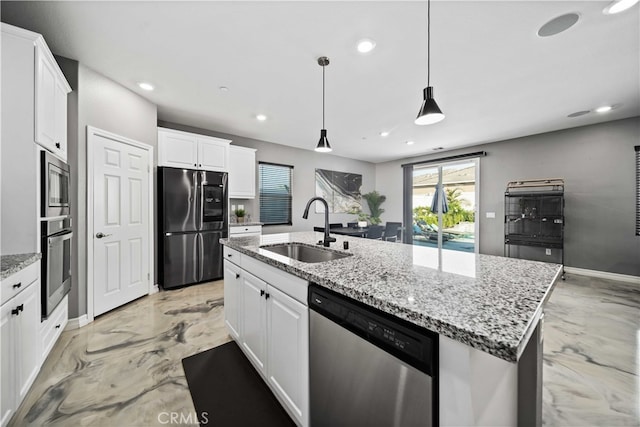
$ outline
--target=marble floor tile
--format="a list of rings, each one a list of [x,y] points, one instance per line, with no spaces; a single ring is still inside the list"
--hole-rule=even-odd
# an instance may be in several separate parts
[[[78,330],[64,332],[45,363],[31,390],[9,426],[135,426],[194,425],[188,421],[166,424],[168,414],[175,413],[196,417],[181,365],[182,358],[230,341],[223,321],[223,281],[217,281],[144,297],[98,318],[92,323]],[[640,330],[640,288],[636,285],[571,275],[557,285],[548,304],[544,327],[543,422],[546,426],[638,426],[640,398],[639,364]]]
[[[567,280],[558,284],[552,294],[546,310],[544,329],[543,406],[543,424],[550,426],[640,426],[640,285],[572,275],[567,275]]]
[[[184,414],[173,425],[198,424],[188,422],[195,419],[195,412],[184,375],[181,362],[182,358],[230,341],[224,325],[223,308],[223,281],[217,281],[146,296],[97,318],[94,322],[78,330],[64,332],[49,356],[25,400],[11,421],[10,426],[39,426],[50,425],[73,426],[141,426],[166,425],[172,413]]]

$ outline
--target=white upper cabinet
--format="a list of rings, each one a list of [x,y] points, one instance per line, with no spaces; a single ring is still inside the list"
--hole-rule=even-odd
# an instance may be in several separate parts
[[[229,145],[231,141],[223,139],[163,128],[158,128],[159,166],[165,166],[181,168],[209,170],[212,171],[228,171],[228,153]]]
[[[71,89],[44,41],[40,38],[36,40],[35,59],[36,68],[35,73],[35,127],[34,138],[37,143],[66,161],[67,155],[67,95]]]
[[[255,180],[256,168],[255,157],[256,149],[234,146],[232,144],[229,148],[229,198],[251,199],[255,198]]]
[[[2,106],[3,135],[11,135],[13,140],[19,135],[21,140],[32,140],[65,161],[67,157],[67,94],[72,90],[41,35],[2,22]],[[8,129],[5,133],[5,124]]]

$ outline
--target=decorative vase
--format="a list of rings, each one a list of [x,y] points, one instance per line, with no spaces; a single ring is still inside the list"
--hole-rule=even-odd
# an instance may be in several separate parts
[[[244,223],[245,219],[245,217],[243,216],[241,217],[237,217],[237,222],[240,223]]]
[[[365,221],[358,221],[358,227],[361,228],[366,228],[367,226],[367,222]]]

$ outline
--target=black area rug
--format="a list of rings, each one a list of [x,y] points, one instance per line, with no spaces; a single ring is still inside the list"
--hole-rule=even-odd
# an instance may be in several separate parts
[[[236,343],[233,341],[183,359],[182,362],[190,392],[201,426],[255,426],[268,427],[295,426],[293,421],[282,407],[258,373],[249,362]]]

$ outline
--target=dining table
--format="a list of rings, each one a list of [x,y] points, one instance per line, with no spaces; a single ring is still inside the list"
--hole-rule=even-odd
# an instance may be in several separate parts
[[[362,227],[364,228],[356,227],[338,227],[336,228],[330,228],[330,233],[350,236],[359,237],[366,237],[367,232],[369,227]],[[324,227],[314,227],[314,231],[320,232],[324,232]]]

